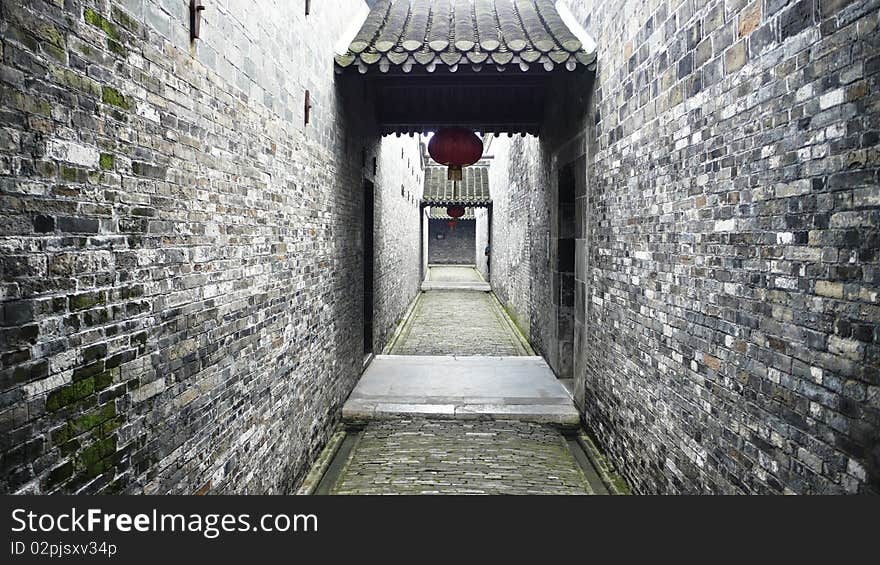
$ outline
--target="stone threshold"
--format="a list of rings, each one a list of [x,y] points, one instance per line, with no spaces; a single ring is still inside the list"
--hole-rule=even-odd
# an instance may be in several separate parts
[[[536,356],[489,357],[481,356],[416,356],[378,355],[371,363],[343,407],[342,416],[345,424],[360,424],[373,420],[415,416],[428,416],[436,418],[475,419],[483,418],[504,419],[550,424],[564,428],[577,428],[581,420],[568,392],[555,376],[543,358]]]
[[[436,281],[424,280],[420,287],[422,291],[439,291],[448,290],[463,291],[486,292],[490,292],[491,288],[490,284],[485,282],[459,281]]]
[[[428,264],[428,270],[425,278],[420,287],[422,291],[435,291],[450,290],[484,292],[491,292],[491,286],[482,276],[477,269],[475,265],[469,264],[454,265],[434,264]],[[432,280],[432,268],[457,269],[464,273],[472,274],[477,280]]]
[[[348,405],[343,410],[343,420],[348,424],[364,423],[369,421],[421,416],[435,418],[466,419],[479,419],[512,420],[555,425],[561,428],[573,428],[579,426],[579,416],[568,407],[543,404],[524,404],[520,405],[502,404],[451,404],[368,402],[358,401]]]

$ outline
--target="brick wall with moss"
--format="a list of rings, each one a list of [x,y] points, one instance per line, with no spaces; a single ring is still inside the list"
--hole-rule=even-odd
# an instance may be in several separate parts
[[[0,351],[0,492],[249,493],[291,492],[322,446],[362,368],[361,220],[364,176],[372,176],[372,157],[380,170],[398,171],[394,183],[377,180],[379,216],[404,238],[418,239],[418,206],[399,194],[420,194],[420,171],[398,165],[404,139],[385,152],[368,132],[367,111],[342,97],[334,80],[331,37],[339,36],[360,0],[331,0],[314,3],[309,16],[285,3],[206,3],[200,41],[189,42],[187,1],[81,1],[0,3]],[[418,288],[418,254],[392,242],[378,246],[385,258],[376,271],[384,299],[377,303],[378,337],[386,335]],[[304,126],[304,89],[311,91],[311,120]],[[383,268],[397,269],[396,278],[384,275]]]

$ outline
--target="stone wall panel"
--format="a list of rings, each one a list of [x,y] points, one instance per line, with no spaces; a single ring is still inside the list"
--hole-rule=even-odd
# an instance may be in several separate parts
[[[880,489],[877,394],[878,324],[878,120],[878,1],[827,2],[613,1],[569,0],[569,6],[601,46],[593,85],[571,84],[547,108],[549,121],[538,149],[515,143],[505,158],[510,177],[522,167],[553,172],[577,155],[587,155],[582,217],[585,231],[577,262],[578,312],[586,322],[576,332],[575,391],[588,427],[636,491],[670,493],[863,493]],[[532,319],[530,337],[552,338],[541,318],[548,312],[533,280],[526,307]],[[505,231],[527,230],[533,253],[552,229],[540,229],[541,207]],[[552,204],[552,186],[534,178],[515,192],[539,192]],[[495,286],[510,303],[510,289],[521,287],[508,269]],[[583,116],[572,115],[564,103],[585,98]],[[514,187],[508,182],[510,196],[492,194],[498,203],[513,199]]]
[[[376,338],[380,347],[418,288],[418,248],[401,242],[418,239],[418,195],[421,185],[417,140],[382,141],[371,133],[366,103],[344,99],[333,73],[332,41],[348,23],[337,16],[355,12],[357,0],[323,0],[307,18],[298,4],[276,1],[207,3],[200,41],[189,43],[187,1],[4,2],[0,8],[0,260],[2,264],[2,364],[0,390],[0,488],[3,492],[286,493],[293,490],[337,423],[339,409],[362,371],[362,215],[364,177],[376,180],[377,231]],[[310,90],[312,104],[309,123],[304,125],[304,90]]]

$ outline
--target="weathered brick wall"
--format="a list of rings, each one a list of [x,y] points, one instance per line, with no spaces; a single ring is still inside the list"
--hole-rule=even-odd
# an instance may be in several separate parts
[[[437,219],[430,219],[428,228],[429,246],[429,263],[444,264],[464,264],[471,265],[475,264],[475,251],[476,245],[475,220],[459,220],[453,228],[448,227],[447,220]]]
[[[501,136],[492,141],[493,160],[489,168],[491,197],[493,201],[492,247],[491,252],[492,274],[492,287],[499,299],[523,331],[528,335],[529,330],[531,295],[530,258],[530,196],[531,186],[520,178],[522,172],[515,163],[529,163],[523,151],[515,149],[517,140]]]
[[[429,245],[430,241],[429,240],[428,228],[429,222],[429,213],[430,207],[423,207],[420,212],[421,228],[421,239],[420,243],[421,249],[421,278],[424,279],[427,275],[428,271]]]
[[[878,6],[877,0],[631,1],[569,0],[569,4],[599,43],[599,64],[589,112],[580,131],[553,132],[548,152],[556,167],[577,156],[562,140],[586,133],[585,255],[578,258],[579,306],[586,333],[575,361],[586,423],[635,489],[641,492],[793,492],[797,493],[870,492],[880,491],[880,309],[878,147]]]
[[[189,46],[186,1],[0,3],[0,199],[0,261],[2,265],[2,391],[0,395],[0,490],[7,492],[290,492],[324,441],[362,368],[360,231],[364,176],[372,177],[372,157],[377,157],[377,226],[396,225],[398,238],[418,238],[417,206],[399,195],[402,181],[411,195],[420,192],[420,172],[398,175],[400,152],[412,153],[410,139],[381,144],[366,133],[365,112],[339,95],[333,79],[332,42],[360,2],[349,0],[314,1],[308,19],[297,2],[208,3],[199,42]],[[403,269],[402,278],[416,277],[393,291],[379,279],[377,320],[388,327],[416,289],[418,255],[378,236],[377,279],[386,268]],[[303,127],[304,89],[311,91],[311,121]],[[385,183],[385,170],[395,173],[394,184]]]
[[[418,138],[386,136],[381,139],[377,162],[375,216],[375,247],[374,346],[374,351],[381,351],[393,333],[410,303],[419,291],[421,282],[420,217],[420,200],[423,184],[423,172]]]
[[[554,185],[555,179],[551,173],[548,151],[543,141],[531,135],[514,139],[514,153],[510,158],[512,164],[511,175],[522,180],[522,191],[528,196],[529,216],[529,259],[528,270],[521,276],[527,276],[531,286],[530,299],[531,304],[528,336],[533,348],[547,359],[552,368],[556,371],[558,351],[555,346],[555,327],[556,313],[554,297],[558,292],[552,270],[554,257],[553,240],[555,225],[553,214],[556,204]]]
[[[475,216],[475,255],[476,267],[484,279],[488,281],[490,277],[488,256],[486,253],[486,248],[490,243],[489,231],[490,227],[490,208],[475,208],[474,212]]]
[[[493,232],[494,252],[493,261],[497,260],[498,270],[492,284],[494,290],[529,338],[534,348],[546,358],[552,367],[556,368],[559,354],[554,345],[556,312],[554,304],[555,281],[551,271],[551,257],[553,250],[551,244],[551,211],[555,204],[553,187],[547,148],[535,136],[516,136],[512,138],[502,136],[493,140],[494,160],[490,169],[490,180],[494,207]]]

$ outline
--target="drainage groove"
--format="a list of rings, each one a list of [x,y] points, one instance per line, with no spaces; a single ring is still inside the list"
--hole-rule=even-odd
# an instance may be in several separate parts
[[[329,495],[342,473],[363,433],[363,429],[354,429],[348,428],[346,432],[341,444],[334,455],[330,463],[327,467],[316,488],[313,494],[318,495]]]

